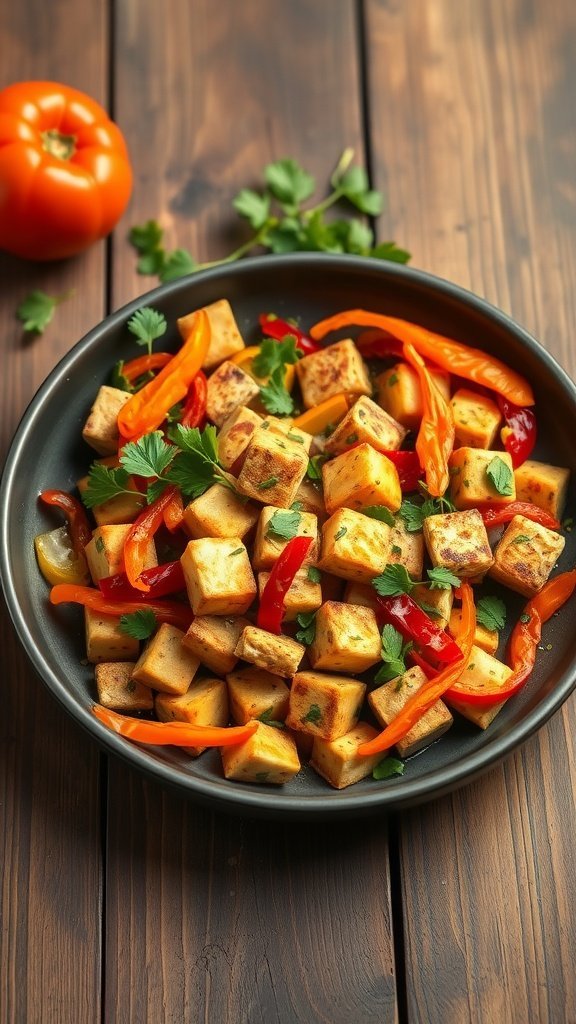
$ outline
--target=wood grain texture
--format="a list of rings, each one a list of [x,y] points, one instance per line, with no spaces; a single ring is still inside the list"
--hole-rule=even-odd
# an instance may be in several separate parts
[[[366,22],[371,138],[376,185],[386,188],[390,206],[381,230],[414,252],[413,264],[469,287],[509,312],[541,340],[570,372],[576,371],[573,340],[576,323],[576,118],[573,100],[576,89],[576,8],[567,0],[547,8],[526,0],[412,2],[367,0]],[[572,838],[576,831],[574,722],[575,698],[518,754],[477,784],[403,819],[399,826],[406,954],[408,1020],[425,1024],[497,1021],[506,1024],[527,1020],[552,1023],[576,1020],[576,996],[572,956],[576,935],[572,910],[576,886]]]

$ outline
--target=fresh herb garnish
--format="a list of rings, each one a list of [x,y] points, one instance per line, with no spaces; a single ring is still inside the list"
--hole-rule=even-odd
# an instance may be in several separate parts
[[[407,532],[416,532],[422,529],[424,521],[428,516],[455,511],[455,506],[445,497],[438,498],[427,498],[420,504],[408,499],[403,500],[398,514],[404,523]]]
[[[378,763],[373,769],[372,776],[376,781],[381,781],[396,776],[403,775],[405,770],[405,763],[397,758],[387,757]]]
[[[500,456],[496,455],[486,467],[486,475],[492,484],[495,490],[502,496],[512,496],[514,493],[514,479],[512,471]]]
[[[461,583],[460,579],[455,576],[448,568],[441,566],[426,570],[430,583],[430,589],[444,589],[448,590],[452,587],[459,587]]]
[[[506,620],[506,606],[503,600],[494,596],[484,596],[478,601],[476,609],[476,619],[478,624],[491,631],[499,631],[504,628]]]
[[[281,721],[272,718],[273,712],[273,708],[268,708],[259,715],[257,716],[257,720],[265,724],[278,729],[285,729],[285,723]]]
[[[520,622],[524,624],[528,624],[531,620],[531,616],[527,613],[522,613],[520,616]]]
[[[135,337],[139,345],[145,346],[149,354],[151,354],[153,341],[164,335],[167,329],[167,323],[164,315],[151,307],[140,307],[128,321],[127,325],[128,329]]]
[[[307,578],[310,582],[317,583],[317,584],[321,583],[322,577],[321,571],[317,567],[313,566],[309,566],[307,573]]]
[[[142,436],[137,442],[129,442],[124,446],[119,461],[127,473],[139,475],[147,478],[156,476],[161,477],[177,454],[177,448],[166,443],[160,430]]]
[[[244,552],[244,547],[239,547],[230,552],[229,553],[228,557],[236,556]]]
[[[285,540],[289,540],[297,536],[302,517],[298,511],[278,511],[274,512],[267,526],[267,533],[271,533]]]
[[[301,613],[297,615],[297,623],[301,628],[296,633],[296,640],[306,646],[310,646],[313,642],[315,638],[316,628],[316,611],[306,613]]]
[[[218,483],[229,488],[236,493],[233,480],[223,469],[218,461],[216,428],[210,424],[201,431],[197,428],[185,427],[178,423],[170,433],[170,438],[179,450],[179,455],[172,461],[165,478],[168,482],[176,484],[186,498],[194,499],[200,496],[213,484]]]
[[[267,383],[260,387],[260,397],[264,406],[269,413],[280,416],[288,416],[292,414],[294,410],[294,402],[290,392],[286,389],[284,381],[284,367],[278,367],[271,374]]]
[[[365,506],[361,511],[364,515],[384,523],[392,528],[395,524],[395,517],[391,511],[386,506],[380,505]]]
[[[379,595],[383,597],[394,597],[403,594],[409,594],[415,585],[404,565],[395,563],[387,565],[382,573],[375,577],[372,581],[372,585]]]
[[[524,534],[520,534],[514,538],[512,542],[514,544],[519,544],[529,542],[533,539],[528,535]]]
[[[157,620],[154,612],[150,609],[141,609],[135,612],[121,616],[119,625],[122,632],[136,639],[141,640],[148,639],[155,631],[157,624]]]
[[[300,720],[303,723],[310,723],[314,725],[319,725],[322,719],[322,712],[319,705],[312,703],[308,711]]]
[[[387,624],[382,628],[381,639],[381,658],[383,663],[378,670],[374,678],[375,682],[379,684],[384,683],[404,674],[406,670],[405,656],[413,647],[412,641],[405,644],[401,634],[391,624]]]
[[[288,334],[282,341],[277,341],[271,338],[264,338],[260,344],[259,352],[255,357],[252,364],[253,372],[259,377],[266,377],[272,374],[277,369],[283,369],[287,365],[294,365],[303,354],[296,347],[296,336]]]
[[[279,482],[279,478],[273,475],[258,484],[258,490],[266,490],[271,488],[275,486]]]
[[[59,297],[53,297],[40,290],[33,290],[24,299],[17,308],[16,315],[23,324],[23,329],[27,333],[41,334],[52,320],[56,307],[70,296],[71,292]]]
[[[339,528],[334,537],[334,541],[337,541],[344,537],[347,533],[348,532],[347,527],[343,526]]]
[[[82,494],[82,500],[86,507],[91,509],[112,499],[121,494],[140,494],[136,490],[129,487],[130,479],[129,475],[123,467],[111,468],[94,462],[89,471],[87,488]]]
[[[328,456],[324,454],[313,455],[309,460],[306,475],[308,478],[314,481],[322,481],[322,474],[321,467],[327,460]]]

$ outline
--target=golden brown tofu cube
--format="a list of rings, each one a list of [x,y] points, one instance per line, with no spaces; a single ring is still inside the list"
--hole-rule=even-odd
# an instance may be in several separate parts
[[[210,342],[207,354],[203,363],[203,369],[210,370],[243,349],[245,344],[239,330],[229,303],[226,299],[221,299],[202,308],[208,316],[210,332]],[[185,340],[193,329],[196,317],[196,310],[176,320],[181,337]]]
[[[477,622],[475,631],[474,640],[475,645],[490,654],[494,655],[498,649],[499,641],[499,634],[497,630],[490,630]],[[461,608],[455,608],[451,611],[448,627],[448,631],[452,636],[457,637],[459,633],[462,616]]]
[[[222,425],[238,407],[246,405],[259,394],[259,388],[251,376],[245,372],[242,368],[231,362],[225,360],[212,374],[208,379],[207,386],[206,412],[209,419],[218,426]]]
[[[199,659],[181,643],[185,632],[167,623],[161,623],[156,632],[147,643],[139,658],[133,671],[133,679],[163,693],[172,694],[182,694],[186,692],[199,666]]]
[[[423,571],[424,545],[424,538],[421,532],[409,532],[400,517],[392,528],[389,564],[401,564],[414,579],[420,579]]]
[[[237,617],[211,616],[197,615],[184,636],[182,642],[205,666],[220,675],[224,675],[233,670],[238,660],[234,652],[239,638],[245,626],[249,624],[249,620],[241,616]]]
[[[465,668],[458,681],[465,685],[468,690],[492,691],[498,688],[504,689],[512,671],[510,668],[477,646],[473,646]],[[482,729],[486,729],[491,723],[504,705],[505,701],[486,707],[446,697],[447,704]]]
[[[378,403],[398,422],[408,430],[417,431],[423,414],[421,389],[417,372],[405,362],[401,362],[379,375],[376,380]],[[430,370],[432,379],[446,400],[450,399],[450,381],[449,374],[438,370]]]
[[[515,515],[495,549],[494,561],[489,573],[492,577],[511,589],[527,597],[531,597],[543,587],[563,550],[565,545],[565,539],[557,533],[520,515]]]
[[[508,504],[516,499],[515,484],[511,457],[508,452],[499,452],[467,447],[462,447],[455,450],[450,457],[449,463],[450,479],[450,496],[457,510],[476,508],[480,503]],[[501,474],[503,482],[500,486],[500,491],[496,488],[490,474],[497,470]],[[506,494],[501,492],[506,484]]]
[[[243,631],[237,644],[235,652],[237,656],[258,667],[283,677],[292,676],[296,671],[305,652],[305,647],[289,637],[282,635],[275,635],[254,626],[247,626]]]
[[[386,524],[343,507],[327,520],[322,529],[321,557],[318,563],[319,568],[340,578],[369,582],[377,575],[382,572],[389,561],[391,542],[391,528]]]
[[[290,692],[289,711],[286,721],[287,727],[331,740],[338,738],[351,730],[357,724],[361,711],[367,686],[360,681],[340,675],[323,673],[316,671],[301,671],[294,676]]]
[[[129,393],[114,387],[103,385],[99,389],[87,420],[82,431],[82,437],[95,451],[104,456],[114,454],[118,448],[119,435],[117,421],[118,414],[122,408],[131,397]]]
[[[371,608],[332,601],[326,601],[317,612],[315,622],[316,627],[315,638],[308,651],[311,664],[314,669],[354,673],[361,673],[380,661],[381,641],[375,614]]]
[[[260,428],[254,434],[247,448],[244,462],[238,478],[238,490],[263,504],[275,506],[279,508],[287,508],[294,502],[297,491],[306,473],[308,466],[308,456],[301,446],[293,443],[273,432]]]
[[[133,521],[146,505],[146,495],[139,493],[121,494],[91,508],[91,512],[98,526],[127,524]],[[104,465],[111,468],[116,468],[120,464],[117,455],[95,460],[94,465]],[[88,487],[88,475],[77,481],[77,487],[81,496],[85,493]],[[127,483],[127,489],[137,490],[134,479],[131,475]]]
[[[247,551],[240,538],[204,538],[189,541],[181,559],[189,600],[195,615],[242,615],[248,610],[258,591]]]
[[[322,493],[310,480],[304,479],[299,486],[296,492],[296,500],[300,505],[303,512],[308,512],[316,515],[319,524],[325,521],[327,516]]]
[[[243,501],[227,487],[217,483],[187,505],[184,511],[184,524],[189,535],[194,538],[213,537],[227,538],[236,537],[244,539],[259,519],[259,507],[249,502]]]
[[[436,625],[445,630],[449,622],[453,601],[453,592],[452,588],[446,589],[431,589],[427,584],[421,583],[415,586],[410,595],[420,606]]]
[[[502,419],[498,406],[490,398],[475,392],[463,388],[456,391],[452,398],[451,403],[455,427],[455,445],[483,449],[491,449],[496,440]]]
[[[387,457],[367,444],[361,444],[355,448],[336,457],[322,465],[322,473],[325,503],[327,511],[331,514],[341,507],[346,507],[356,510],[373,505],[382,505],[395,513],[401,506],[402,494],[397,469]]]
[[[334,395],[342,393],[361,395],[370,395],[372,390],[367,370],[359,351],[352,340],[347,339],[328,346],[320,351],[304,357],[295,365],[302,393],[305,408],[310,409]]]
[[[492,564],[493,558],[486,530],[480,513],[476,508],[466,511],[433,515],[424,520],[424,538],[429,555],[434,566],[444,566],[461,578],[471,578],[486,572]]]
[[[298,615],[314,612],[322,605],[322,588],[320,583],[308,579],[307,569],[297,571],[284,598],[284,613],[283,618],[285,622],[295,621]],[[270,572],[259,572],[258,577],[258,586],[260,598],[270,577]]]
[[[258,730],[242,744],[221,748],[223,770],[225,778],[248,783],[283,784],[289,781],[300,769],[300,763],[294,740],[287,732],[258,722]]]
[[[565,505],[570,473],[570,469],[539,462],[535,460],[527,460],[514,471],[516,486],[516,496],[518,501],[529,502],[546,511],[558,520],[561,520]]]
[[[243,726],[252,719],[264,716],[270,722],[283,722],[288,712],[289,700],[289,690],[282,678],[265,670],[250,665],[235,672],[229,673],[226,678],[228,686],[231,714],[235,722]]]
[[[124,571],[124,545],[131,528],[131,524],[124,524],[120,525],[113,525],[99,526],[93,531],[92,538],[85,548],[85,553],[92,578],[95,584],[101,579]],[[150,539],[147,546],[144,568],[150,568],[158,564],[154,540]]]
[[[218,457],[221,464],[225,469],[230,470],[238,458],[245,450],[254,432],[262,423],[262,416],[245,406],[239,406],[224,421],[218,434]]]
[[[377,596],[376,592],[373,587],[366,584],[354,581],[349,581],[345,587],[343,600],[348,604],[362,606],[374,610],[378,607]]]
[[[344,735],[331,741],[318,737],[314,738],[310,763],[312,768],[336,789],[343,789],[369,776],[382,758],[382,752],[369,756],[362,756],[357,753],[359,746],[373,739],[377,734],[373,726],[365,722],[358,722],[356,726]]]
[[[139,641],[123,632],[120,627],[119,616],[105,615],[85,607],[85,625],[87,660],[92,663],[123,661],[131,661],[138,658],[139,650]]]
[[[280,418],[272,416],[267,416],[262,423],[262,429],[266,429],[300,447],[308,454],[312,444],[312,435],[295,427],[291,417]]]
[[[266,506],[261,509],[255,537],[252,563],[255,571],[271,569],[290,540],[281,536],[283,529],[292,524],[296,530],[293,536],[312,537],[312,542],[305,559],[305,565],[317,560],[318,552],[318,524],[317,517],[313,514],[300,511],[280,509],[273,506]],[[279,529],[280,533],[275,532],[275,526]]]
[[[414,696],[427,681],[426,675],[418,666],[414,666],[402,675],[386,683],[368,694],[368,701],[375,716],[383,728],[395,719],[409,699]],[[453,719],[448,709],[442,700],[438,700],[395,746],[401,757],[406,758],[425,748],[441,736],[452,725]]]
[[[365,395],[358,399],[326,441],[323,449],[330,454],[337,454],[345,451],[357,443],[368,443],[378,451],[396,450],[400,448],[406,434],[407,430],[371,399]]]
[[[95,679],[99,703],[105,707],[120,712],[126,713],[153,709],[154,704],[153,695],[150,688],[130,678],[136,662],[130,661],[121,662],[103,662],[95,664]]]
[[[204,678],[193,681],[184,693],[172,695],[163,692],[156,695],[155,706],[158,718],[163,722],[179,721],[198,726],[224,727],[228,725],[229,715],[227,686],[223,680],[215,678]],[[195,758],[207,748],[204,746],[186,746],[186,752]]]

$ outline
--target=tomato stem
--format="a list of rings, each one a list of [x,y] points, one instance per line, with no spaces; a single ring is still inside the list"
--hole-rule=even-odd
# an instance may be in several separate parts
[[[64,134],[55,129],[48,129],[42,133],[43,147],[50,155],[62,160],[69,160],[74,154],[76,147],[76,136]]]

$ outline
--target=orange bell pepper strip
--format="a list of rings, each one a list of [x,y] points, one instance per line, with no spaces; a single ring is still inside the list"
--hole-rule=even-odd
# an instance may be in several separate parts
[[[193,614],[191,608],[185,604],[175,601],[149,600],[136,600],[118,601],[105,598],[101,592],[91,587],[72,584],[56,584],[50,591],[49,599],[51,604],[56,605],[67,603],[77,603],[89,608],[98,613],[118,617],[135,613],[144,609],[148,609],[152,611],[159,622],[164,622],[176,626],[185,631],[189,628],[193,618]]]
[[[344,311],[317,323],[309,333],[316,340],[321,340],[330,332],[353,325],[378,328],[406,343],[411,343],[421,356],[442,369],[493,390],[518,406],[530,406],[535,404],[532,388],[526,379],[496,358],[480,350],[435,333],[422,327],[401,319],[360,309]]]
[[[146,566],[146,557],[150,541],[165,520],[165,511],[175,504],[177,490],[176,486],[168,486],[154,502],[143,510],[133,523],[124,543],[123,555],[124,559],[124,568],[130,585],[136,589],[147,593],[151,587],[144,580],[140,579],[140,575]]]
[[[185,397],[194,378],[201,368],[207,353],[210,341],[210,329],[207,315],[203,310],[199,310],[195,317],[192,329],[181,348],[156,376],[128,400],[118,414],[118,426],[121,443],[138,438],[157,429],[162,423],[170,409]]]
[[[358,755],[367,756],[389,749],[405,737],[410,730],[460,676],[472,650],[476,626],[476,614],[472,586],[463,582],[460,589],[462,600],[462,614],[459,633],[456,639],[462,653],[462,657],[448,665],[445,669],[424,683],[421,687],[407,702],[399,713],[383,731],[371,740],[358,746]]]
[[[164,524],[169,531],[173,532],[182,526],[184,521],[184,505],[182,496],[179,490],[175,490],[173,497],[163,509],[163,516]]]
[[[173,358],[172,353],[162,352],[156,352],[137,357],[123,365],[122,370],[122,375],[131,383],[148,372],[164,368]]]
[[[242,726],[230,727],[202,726],[179,721],[167,722],[149,721],[119,714],[95,703],[92,708],[92,712],[97,719],[112,730],[122,736],[144,744],[160,745],[216,747],[230,746],[239,744],[250,738],[258,728],[258,723],[254,721]]]
[[[333,396],[320,403],[315,407],[306,411],[294,419],[293,426],[313,435],[321,433],[331,424],[336,424],[342,419],[349,409],[349,404],[346,394],[342,393]]]
[[[447,489],[450,481],[448,461],[454,446],[455,430],[454,419],[451,407],[435,384],[421,356],[412,344],[404,343],[403,350],[405,359],[415,370],[419,379],[422,397],[423,414],[418,433],[415,446],[420,463],[425,469],[426,484],[432,497],[441,497]]]

